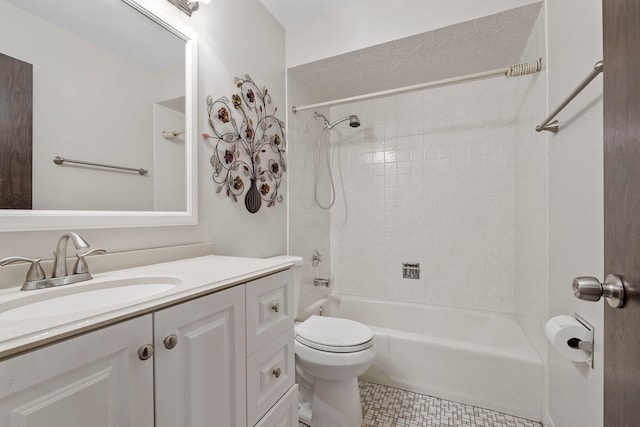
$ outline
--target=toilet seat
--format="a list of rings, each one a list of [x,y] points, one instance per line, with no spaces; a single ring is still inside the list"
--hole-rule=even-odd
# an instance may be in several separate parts
[[[296,341],[303,345],[320,351],[336,353],[351,353],[365,350],[373,345],[373,333],[369,328],[362,324],[353,320],[338,318],[317,316],[313,315],[295,328],[296,336]]]

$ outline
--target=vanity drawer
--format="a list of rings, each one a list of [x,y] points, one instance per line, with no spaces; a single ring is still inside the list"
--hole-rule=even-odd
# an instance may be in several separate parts
[[[295,377],[294,342],[294,335],[293,326],[247,359],[247,419],[248,425],[254,425],[281,397],[294,383]]]
[[[258,423],[255,427],[298,427],[299,423],[298,410],[298,389],[297,384],[294,384],[284,396],[269,411]]]
[[[247,355],[251,355],[257,350],[293,326],[295,315],[293,311],[293,270],[288,270],[247,283],[246,288],[246,297]]]

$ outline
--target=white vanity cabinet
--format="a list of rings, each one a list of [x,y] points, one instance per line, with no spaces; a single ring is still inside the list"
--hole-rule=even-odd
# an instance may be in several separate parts
[[[246,425],[245,315],[245,286],[241,285],[186,302],[39,349],[0,362],[0,427],[195,427],[224,426],[234,427]],[[140,353],[146,344],[148,353],[142,361]]]
[[[293,273],[287,270],[164,308],[0,361],[0,427],[240,427],[257,425],[261,427],[297,427],[297,388],[294,382],[295,376],[293,322]]]
[[[156,407],[156,427],[175,427],[246,426],[245,396],[246,392],[245,363],[245,286],[237,286],[232,288],[165,309],[154,313],[154,327]]]
[[[26,353],[0,362],[0,427],[154,427],[153,358],[142,361],[137,353],[139,348],[152,342],[152,315],[140,317]]]
[[[247,333],[247,425],[265,427],[298,426],[297,414],[298,396],[295,381],[294,325],[293,284],[294,275],[291,269],[247,283],[246,289]]]

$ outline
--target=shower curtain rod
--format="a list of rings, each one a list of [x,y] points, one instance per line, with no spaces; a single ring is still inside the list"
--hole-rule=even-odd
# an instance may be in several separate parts
[[[292,110],[294,114],[300,111],[364,100],[423,89],[443,86],[463,82],[477,80],[502,75],[506,77],[515,77],[539,72],[542,68],[542,57],[536,60],[525,63],[515,64],[505,68],[496,69],[488,71],[450,78],[441,80],[382,91],[319,103],[307,105],[299,107],[293,106]]]

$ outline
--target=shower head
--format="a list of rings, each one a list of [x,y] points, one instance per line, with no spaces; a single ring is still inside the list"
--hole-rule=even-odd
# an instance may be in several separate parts
[[[361,125],[359,117],[356,115],[350,115],[337,120],[332,123],[329,123],[328,119],[323,115],[314,111],[314,118],[316,119],[320,118],[324,119],[324,124],[326,128],[330,129],[340,123],[348,120],[351,127],[356,128]]]

